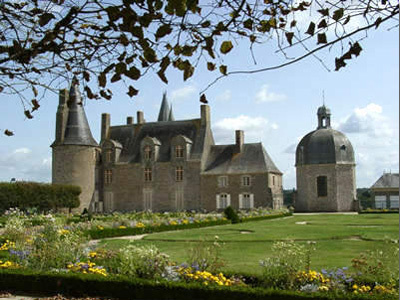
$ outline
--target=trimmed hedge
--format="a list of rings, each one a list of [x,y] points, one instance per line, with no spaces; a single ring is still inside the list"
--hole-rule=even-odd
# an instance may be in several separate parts
[[[77,208],[80,204],[79,196],[81,192],[81,188],[77,186],[67,185],[51,184],[31,182],[22,182],[10,183],[0,182],[0,213],[1,213],[10,208],[18,208],[22,210],[25,210],[29,208],[35,208],[42,212],[46,212],[50,210],[56,210],[60,208]]]
[[[92,229],[84,231],[85,234],[90,236],[93,239],[99,239],[111,237],[137,235],[149,233],[168,231],[178,230],[199,228],[211,226],[224,225],[232,223],[228,220],[215,220],[217,221],[212,221],[186,224],[168,225],[163,224],[159,226],[148,226],[141,228],[136,228],[128,227],[123,229],[117,228],[105,228],[101,230],[99,229]]]
[[[361,214],[399,214],[399,210],[397,209],[390,209],[392,210],[384,209],[366,209],[368,210],[363,210],[358,213]]]
[[[281,218],[294,215],[291,213],[293,212],[288,212],[284,213],[278,214],[273,214],[269,215],[261,216],[246,218],[241,218],[241,222],[243,223],[247,222],[258,221],[272,219]]]
[[[198,284],[178,282],[168,282],[164,281],[160,282],[140,279],[131,279],[124,277],[100,277],[95,275],[83,274],[70,274],[38,273],[33,271],[13,270],[0,270],[0,290],[15,292],[19,292],[46,295],[64,294],[68,296],[79,297],[91,296],[94,297],[111,297],[115,299],[141,299],[145,300],[166,299],[182,300],[193,299],[202,299],[215,300],[219,299],[240,300],[273,300],[340,299],[375,299],[376,295],[364,295],[321,293],[314,293],[310,294],[297,292],[258,288],[240,287],[235,287],[203,286]],[[396,299],[396,297],[387,295],[379,299]]]

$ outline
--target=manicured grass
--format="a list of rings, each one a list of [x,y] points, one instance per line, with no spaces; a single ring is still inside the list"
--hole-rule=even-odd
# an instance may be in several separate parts
[[[259,260],[263,259],[269,255],[272,244],[278,240],[293,240],[303,243],[310,241],[316,241],[316,250],[313,254],[311,264],[312,269],[343,267],[351,265],[351,259],[358,256],[362,251],[380,249],[385,247],[385,239],[398,239],[399,233],[399,216],[395,214],[351,215],[296,215],[288,218],[261,221],[172,232],[157,233],[146,236],[143,240],[133,242],[139,245],[154,244],[162,251],[170,255],[174,261],[183,262],[187,259],[187,249],[197,241],[204,240],[213,242],[216,235],[224,244],[221,249],[221,256],[225,262],[225,271],[237,273],[260,274],[262,270],[259,266]],[[111,248],[119,248],[130,241],[125,240],[104,240],[99,245]],[[398,257],[394,257],[393,265],[398,264]]]

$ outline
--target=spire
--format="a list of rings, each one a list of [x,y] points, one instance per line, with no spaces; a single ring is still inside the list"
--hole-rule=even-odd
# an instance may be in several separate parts
[[[317,112],[318,120],[318,125],[317,129],[326,128],[330,128],[331,126],[330,121],[331,113],[330,109],[324,105],[320,107],[319,107]]]
[[[164,91],[162,103],[161,105],[159,114],[158,119],[159,123],[161,121],[167,121],[169,120],[170,112],[169,104],[166,95],[166,94]]]
[[[171,105],[169,114],[168,121],[175,121],[175,119],[173,114],[172,103]]]
[[[69,109],[67,122],[65,132],[64,140],[63,144],[75,145],[79,145],[98,146],[97,142],[96,142],[92,136],[90,129],[83,106],[82,101],[81,95],[79,89],[79,84],[78,80],[74,75],[69,93],[68,106]]]

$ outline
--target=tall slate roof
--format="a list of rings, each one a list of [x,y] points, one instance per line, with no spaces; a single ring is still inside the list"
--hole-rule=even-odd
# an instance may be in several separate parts
[[[235,153],[236,146],[235,144],[227,145],[213,145],[211,148],[206,166],[204,174],[246,174],[250,173],[273,172],[282,174],[273,162],[261,143],[250,143],[243,145],[243,151],[240,153]]]
[[[158,117],[158,121],[173,121],[173,119],[172,106],[171,109],[166,96],[166,92],[165,94],[164,92],[162,102],[159,113]]]
[[[83,106],[81,95],[79,89],[78,79],[74,76],[69,93],[68,106],[68,117],[65,132],[63,144],[68,145],[75,145],[98,146],[98,143],[94,139],[91,132],[86,116]]]
[[[399,188],[399,173],[385,173],[372,185],[371,189],[378,188]]]
[[[120,143],[123,148],[120,157],[120,162],[140,162],[141,159],[140,152],[141,141],[147,137],[155,138],[161,143],[159,151],[159,156],[158,161],[163,162],[171,161],[171,142],[173,138],[179,135],[182,135],[190,139],[193,143],[191,153],[191,158],[200,158],[203,149],[205,133],[200,127],[201,119],[192,119],[194,120],[176,121],[151,122],[149,123],[118,126],[114,126],[110,127],[110,139],[114,140]]]

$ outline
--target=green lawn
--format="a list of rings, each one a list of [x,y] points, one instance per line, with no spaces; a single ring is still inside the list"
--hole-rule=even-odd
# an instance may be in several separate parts
[[[385,239],[398,239],[399,233],[399,214],[332,215],[324,214],[320,215],[296,215],[292,217],[239,224],[218,226],[206,228],[150,234],[142,240],[133,242],[139,245],[154,244],[163,252],[169,254],[174,261],[183,262],[187,259],[187,249],[195,242],[203,239],[212,242],[217,235],[224,244],[221,250],[221,255],[225,262],[225,271],[239,273],[260,274],[259,260],[269,256],[271,245],[278,240],[293,240],[303,243],[310,241],[315,241],[317,250],[313,253],[311,264],[313,269],[329,268],[350,266],[352,258],[356,257],[360,253],[367,250],[381,249],[385,247]],[[130,242],[126,240],[104,240],[98,245],[116,249]],[[398,256],[393,258],[393,265],[398,265]]]

